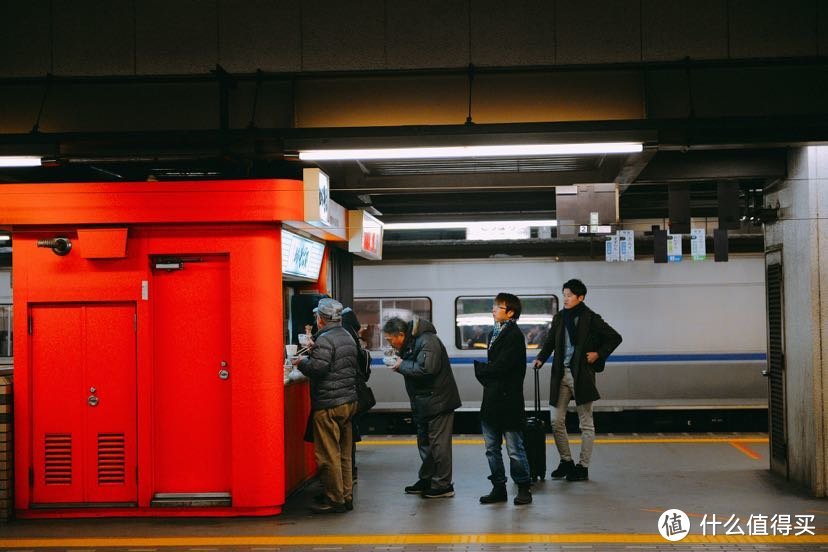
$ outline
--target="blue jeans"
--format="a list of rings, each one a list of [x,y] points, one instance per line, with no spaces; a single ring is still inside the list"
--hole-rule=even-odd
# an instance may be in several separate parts
[[[530,471],[521,431],[504,431],[491,427],[481,420],[481,427],[485,445],[487,458],[491,474],[490,479],[494,485],[504,485],[507,480],[501,450],[502,441],[505,439],[507,451],[510,462],[510,474],[513,481],[519,485],[527,485],[531,483]]]

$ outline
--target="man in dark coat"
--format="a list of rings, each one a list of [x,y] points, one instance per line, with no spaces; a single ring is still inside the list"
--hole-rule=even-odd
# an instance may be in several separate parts
[[[606,360],[622,341],[622,337],[596,313],[587,307],[584,301],[587,289],[581,280],[571,279],[564,284],[562,290],[564,309],[555,315],[545,342],[533,363],[534,369],[539,369],[551,354],[555,352],[551,371],[550,404],[555,407],[555,419],[553,423],[553,431],[555,442],[561,458],[558,468],[551,473],[552,478],[560,479],[564,477],[569,481],[588,480],[588,470],[595,434],[592,410],[593,402],[600,398],[595,381],[595,373],[603,370]],[[582,440],[579,463],[575,464],[571,455],[565,421],[568,403],[575,398]]]
[[[422,464],[419,470],[419,482],[405,488],[406,493],[419,494],[425,498],[441,498],[454,496],[452,473],[452,435],[454,410],[462,405],[445,346],[438,338],[433,323],[415,316],[410,323],[396,317],[388,320],[383,327],[385,337],[391,346],[397,350],[400,358],[390,368],[404,376],[406,390],[410,399],[412,411],[417,428],[417,441]]]
[[[356,379],[357,369],[357,346],[351,336],[341,325],[343,305],[334,299],[322,298],[314,311],[319,329],[308,357],[294,360],[294,364],[310,381],[314,451],[324,492],[324,498],[311,508],[315,513],[341,513],[353,508],[352,469],[352,435],[351,420],[357,409]]]
[[[522,310],[520,299],[513,294],[501,293],[495,297],[492,310],[494,328],[488,339],[488,362],[475,361],[475,375],[484,388],[480,414],[482,431],[493,489],[489,494],[480,497],[480,502],[486,504],[507,501],[506,478],[501,449],[504,438],[510,462],[510,475],[520,490],[514,500],[515,505],[532,503],[530,469],[524,445],[522,430],[525,424],[525,405],[523,393],[523,384],[527,362],[525,337],[517,323]]]

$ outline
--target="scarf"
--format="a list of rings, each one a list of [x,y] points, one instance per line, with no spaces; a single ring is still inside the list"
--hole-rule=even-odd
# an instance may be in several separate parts
[[[586,305],[582,302],[577,305],[577,306],[570,309],[564,309],[562,313],[564,324],[571,344],[575,345],[577,327],[576,329],[576,321],[586,309]]]
[[[502,323],[496,322],[494,324],[492,335],[489,345],[490,346],[500,334],[502,330],[506,327],[506,325],[510,323],[514,323],[514,320],[508,320]]]

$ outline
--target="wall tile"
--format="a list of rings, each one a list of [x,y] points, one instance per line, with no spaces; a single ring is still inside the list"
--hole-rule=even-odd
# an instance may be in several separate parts
[[[215,68],[218,58],[217,5],[215,0],[177,0],[173,2],[166,0],[136,0],[136,65],[138,74],[204,74]]]
[[[301,67],[301,24],[299,2],[274,2],[270,0],[219,0],[219,62],[228,72],[254,73],[257,69],[274,72],[292,72],[299,71]]]
[[[302,69],[313,71],[382,69],[386,68],[385,40],[385,21],[384,2],[380,0],[307,0],[302,3]]]
[[[132,0],[53,0],[54,65],[53,70],[56,75],[120,75],[133,74],[135,65],[135,21]]]
[[[640,0],[615,0],[611,2],[603,2],[599,0],[558,0],[557,5],[556,22],[557,50],[556,55],[558,64],[637,62],[641,60],[640,19]]]
[[[648,61],[666,61],[688,58],[695,59],[727,59],[727,19],[726,0],[642,0],[642,38],[643,60]]]
[[[816,0],[772,0],[760,2],[753,0],[729,0],[730,40],[730,58],[756,58],[767,57],[812,56],[817,55],[817,16]]]
[[[50,6],[49,0],[30,0],[23,2],[16,0],[0,0],[0,77],[41,76],[51,72]]]
[[[514,0],[507,2],[496,0],[477,0],[471,3],[471,36],[472,62],[479,66],[511,66],[552,65],[555,61],[555,22],[554,3],[546,0]]]

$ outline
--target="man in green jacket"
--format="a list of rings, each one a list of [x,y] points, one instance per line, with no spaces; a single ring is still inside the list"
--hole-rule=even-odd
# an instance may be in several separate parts
[[[390,318],[382,328],[387,341],[399,353],[399,359],[390,368],[404,376],[406,390],[409,397],[417,431],[418,448],[422,462],[417,483],[405,488],[405,493],[418,494],[425,498],[441,498],[454,496],[452,476],[452,435],[454,410],[461,406],[459,394],[445,347],[436,334],[435,328],[431,322],[415,316],[412,321],[407,322],[399,318]]]

